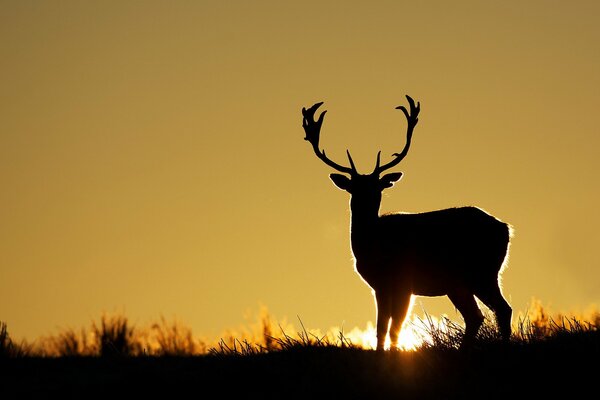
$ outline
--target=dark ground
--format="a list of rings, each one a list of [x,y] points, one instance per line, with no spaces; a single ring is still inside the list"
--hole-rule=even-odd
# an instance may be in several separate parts
[[[0,397],[5,398],[111,398],[221,398],[300,399],[313,398],[344,399],[352,398],[461,399],[554,399],[565,397],[600,398],[600,343],[596,332],[593,340],[585,340],[574,343],[541,343],[525,345],[503,344],[468,351],[431,349],[422,349],[416,352],[382,352],[334,347],[299,348],[259,355],[215,355],[180,357],[108,357],[41,358],[25,357],[0,359]]]

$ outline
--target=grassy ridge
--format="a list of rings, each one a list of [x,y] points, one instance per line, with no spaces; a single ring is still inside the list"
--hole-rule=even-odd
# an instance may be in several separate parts
[[[510,397],[555,398],[559,395],[579,396],[597,389],[599,349],[600,339],[596,333],[578,334],[553,342],[530,344],[489,345],[468,351],[427,348],[412,352],[392,351],[384,352],[332,346],[299,347],[268,353],[241,355],[212,355],[180,357],[69,357],[51,358],[25,357],[5,359],[0,362],[0,378],[3,393],[21,397],[44,397],[97,398],[134,396],[169,397],[193,393],[207,398],[209,390],[221,398],[236,396],[270,398],[305,398],[310,396],[341,398],[381,398],[391,396],[398,398],[505,398]]]
[[[8,398],[51,397],[75,398],[152,397],[194,396],[227,398],[233,396],[269,398],[393,398],[454,399],[598,397],[597,382],[600,375],[600,319],[597,313],[587,320],[561,316],[553,318],[542,312],[529,319],[519,319],[510,343],[502,343],[492,323],[485,324],[472,348],[459,348],[463,333],[461,325],[449,323],[442,327],[430,322],[427,341],[416,351],[393,351],[379,352],[359,348],[341,333],[335,338],[315,335],[304,329],[299,333],[274,335],[272,326],[263,321],[260,341],[229,338],[212,347],[202,348],[192,337],[190,331],[166,322],[153,326],[154,337],[137,333],[123,317],[104,318],[87,332],[66,331],[46,342],[46,352],[25,343],[13,344],[3,323],[0,329],[0,393]]]

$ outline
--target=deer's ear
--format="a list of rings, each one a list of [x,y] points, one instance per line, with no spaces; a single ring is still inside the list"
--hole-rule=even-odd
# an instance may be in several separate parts
[[[401,171],[396,173],[390,173],[385,175],[381,178],[380,179],[380,185],[382,189],[388,188],[393,186],[395,182],[396,182],[401,179],[402,175],[403,175]]]
[[[341,174],[337,174],[333,173],[334,174],[330,174],[330,178],[337,187],[341,189],[349,192],[350,191],[350,187],[351,179],[346,176]]]

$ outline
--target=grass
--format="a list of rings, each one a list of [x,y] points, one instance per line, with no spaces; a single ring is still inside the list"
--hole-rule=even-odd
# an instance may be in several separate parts
[[[393,351],[379,352],[364,349],[341,332],[336,335],[319,333],[305,328],[303,322],[298,333],[273,322],[264,314],[254,330],[237,336],[229,335],[212,345],[194,338],[190,329],[176,321],[170,322],[163,318],[146,328],[133,327],[123,315],[104,315],[88,329],[68,330],[34,344],[12,342],[5,323],[0,323],[0,392],[21,397],[57,395],[76,398],[84,397],[131,396],[170,397],[195,393],[202,397],[210,389],[220,397],[238,396],[269,398],[381,398],[386,397],[452,399],[477,398],[533,398],[588,397],[600,373],[600,312],[584,318],[559,314],[552,316],[540,306],[535,310],[516,319],[513,336],[508,343],[502,342],[489,314],[473,346],[461,350],[460,345],[464,331],[463,326],[447,319],[437,320],[428,316],[416,321],[426,340],[414,351]]]

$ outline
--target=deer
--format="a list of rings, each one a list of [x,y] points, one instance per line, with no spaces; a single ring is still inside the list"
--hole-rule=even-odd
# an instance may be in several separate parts
[[[396,348],[400,330],[409,310],[412,296],[447,296],[463,318],[465,326],[461,347],[471,344],[485,319],[476,299],[480,301],[494,313],[502,341],[508,341],[511,334],[512,308],[502,294],[500,282],[502,272],[506,266],[513,227],[475,206],[463,206],[419,213],[380,213],[383,190],[391,187],[402,178],[402,172],[383,173],[398,165],[408,154],[414,129],[418,122],[420,104],[407,95],[409,108],[398,106],[407,119],[406,144],[401,152],[392,154],[392,160],[381,166],[381,150],[377,155],[375,170],[369,174],[359,174],[349,151],[346,150],[349,166],[339,164],[331,160],[319,146],[320,133],[326,110],[315,121],[315,114],[324,102],[319,102],[308,108],[302,108],[302,125],[306,135],[304,139],[310,143],[317,158],[338,172],[329,175],[334,185],[350,194],[350,237],[355,271],[371,289],[376,304],[376,322],[377,350],[383,350],[388,333],[392,349]]]

